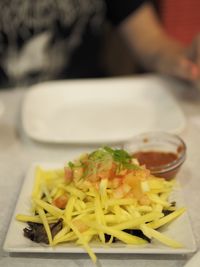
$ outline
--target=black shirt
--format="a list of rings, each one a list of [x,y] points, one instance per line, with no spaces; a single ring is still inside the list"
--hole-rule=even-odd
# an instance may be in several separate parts
[[[127,16],[136,10],[139,6],[145,2],[144,0],[44,0],[0,0],[0,83],[6,82],[17,83],[25,83],[62,78],[70,78],[93,77],[99,74],[98,58],[101,36],[103,29],[104,22],[108,20],[115,26],[119,25]]]

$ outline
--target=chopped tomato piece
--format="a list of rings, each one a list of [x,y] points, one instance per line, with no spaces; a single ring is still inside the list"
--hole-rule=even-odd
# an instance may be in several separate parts
[[[77,219],[73,221],[73,225],[77,228],[80,233],[84,232],[90,228],[80,220],[78,219]]]
[[[113,161],[112,166],[109,172],[109,179],[113,179],[116,175],[116,169],[117,167],[115,163]]]
[[[64,168],[65,174],[65,180],[68,184],[69,183],[72,181],[73,177],[73,173],[71,169],[72,168],[66,167]]]
[[[53,200],[53,204],[57,207],[61,209],[64,209],[67,203],[68,199],[67,195],[62,195]]]

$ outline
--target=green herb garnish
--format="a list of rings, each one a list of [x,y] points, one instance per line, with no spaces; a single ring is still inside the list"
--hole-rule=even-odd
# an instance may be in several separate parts
[[[130,154],[126,151],[122,149],[113,149],[109,147],[104,147],[104,151],[105,150],[112,155],[114,161],[119,164],[123,167],[128,169],[135,170],[140,169],[138,165],[132,163],[132,158]]]
[[[74,167],[82,166],[84,170],[83,177],[89,176],[92,175],[96,176],[99,172],[100,173],[108,171],[112,168],[112,164],[115,163],[116,167],[116,173],[119,173],[122,169],[136,170],[140,169],[140,167],[132,162],[132,156],[126,151],[122,149],[114,149],[110,147],[106,146],[104,147],[94,151],[89,154],[87,159],[84,159],[84,162],[81,161],[81,159],[75,163],[71,162],[68,163],[68,166],[72,169],[76,168]]]

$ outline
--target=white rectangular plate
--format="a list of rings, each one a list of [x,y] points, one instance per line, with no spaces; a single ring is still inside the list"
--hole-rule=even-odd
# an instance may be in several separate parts
[[[62,166],[60,164],[44,163],[33,164],[28,172],[21,190],[17,203],[7,234],[6,239],[4,243],[4,250],[10,252],[26,252],[37,253],[35,252],[44,253],[86,253],[83,248],[79,247],[72,243],[63,245],[59,245],[53,248],[45,245],[35,243],[31,241],[23,236],[23,229],[27,226],[26,223],[17,222],[15,218],[16,214],[29,214],[30,210],[30,196],[32,191],[34,179],[34,173],[36,165],[39,165],[44,168],[52,169],[57,168]],[[109,246],[97,245],[91,245],[95,253],[117,253],[146,254],[183,254],[192,253],[196,250],[196,246],[191,227],[189,219],[187,213],[185,213],[177,219],[167,227],[163,228],[162,232],[180,242],[183,244],[183,248],[176,249],[170,248],[159,243],[155,241],[147,245],[143,246],[135,246],[122,244],[121,242]],[[172,194],[172,200],[176,201],[178,207],[183,207],[184,203],[179,186]]]
[[[45,142],[66,143],[118,143],[126,141],[130,139],[135,135],[142,132],[156,130],[165,131],[173,133],[180,133],[185,126],[185,119],[182,112],[176,102],[167,90],[166,85],[161,79],[153,77],[141,77],[139,78],[126,78],[102,79],[51,82],[41,83],[30,88],[25,97],[22,110],[22,121],[23,127],[28,136],[36,140]]]

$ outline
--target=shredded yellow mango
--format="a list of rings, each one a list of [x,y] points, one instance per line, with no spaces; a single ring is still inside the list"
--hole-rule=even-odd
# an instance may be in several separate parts
[[[69,198],[71,199],[69,199],[65,209],[65,214],[64,212],[65,219],[68,223],[71,222],[73,209],[74,209],[74,204],[76,200],[75,196],[74,195]]]
[[[52,246],[53,241],[52,239],[52,235],[50,229],[49,224],[46,217],[44,210],[42,208],[38,207],[38,209],[37,207],[38,213],[43,223],[44,227],[46,231],[50,246],[51,244]]]
[[[170,222],[175,219],[181,215],[185,212],[185,208],[181,208],[179,209],[175,211],[174,211],[168,215],[167,215],[163,217],[158,220],[154,220],[154,221],[147,224],[149,228],[155,229],[160,227]]]
[[[182,244],[157,231],[151,228],[146,225],[141,225],[141,227],[140,227],[144,234],[150,238],[154,237],[156,239],[162,243],[168,246],[175,248],[182,248],[183,246]]]
[[[73,242],[76,246],[80,245],[84,247],[93,261],[96,262],[97,259],[90,246],[93,240],[101,243],[109,245],[116,239],[120,242],[131,245],[144,246],[147,242],[144,238],[125,232],[125,230],[140,230],[142,234],[151,239],[155,239],[160,242],[168,246],[175,248],[181,247],[182,245],[159,231],[158,228],[164,225],[171,223],[185,212],[185,208],[177,208],[174,204],[169,201],[169,197],[175,185],[174,181],[167,181],[161,178],[153,177],[148,170],[135,164],[131,156],[125,151],[106,147],[95,151],[89,154],[84,154],[78,159],[67,164],[63,169],[45,170],[38,166],[35,171],[35,179],[32,193],[30,201],[32,205],[32,214],[17,214],[16,219],[22,222],[29,222],[43,224],[50,246],[54,246],[62,243]],[[50,224],[58,222],[60,219],[62,223],[62,228],[52,235]],[[165,210],[169,213],[167,216]]]

